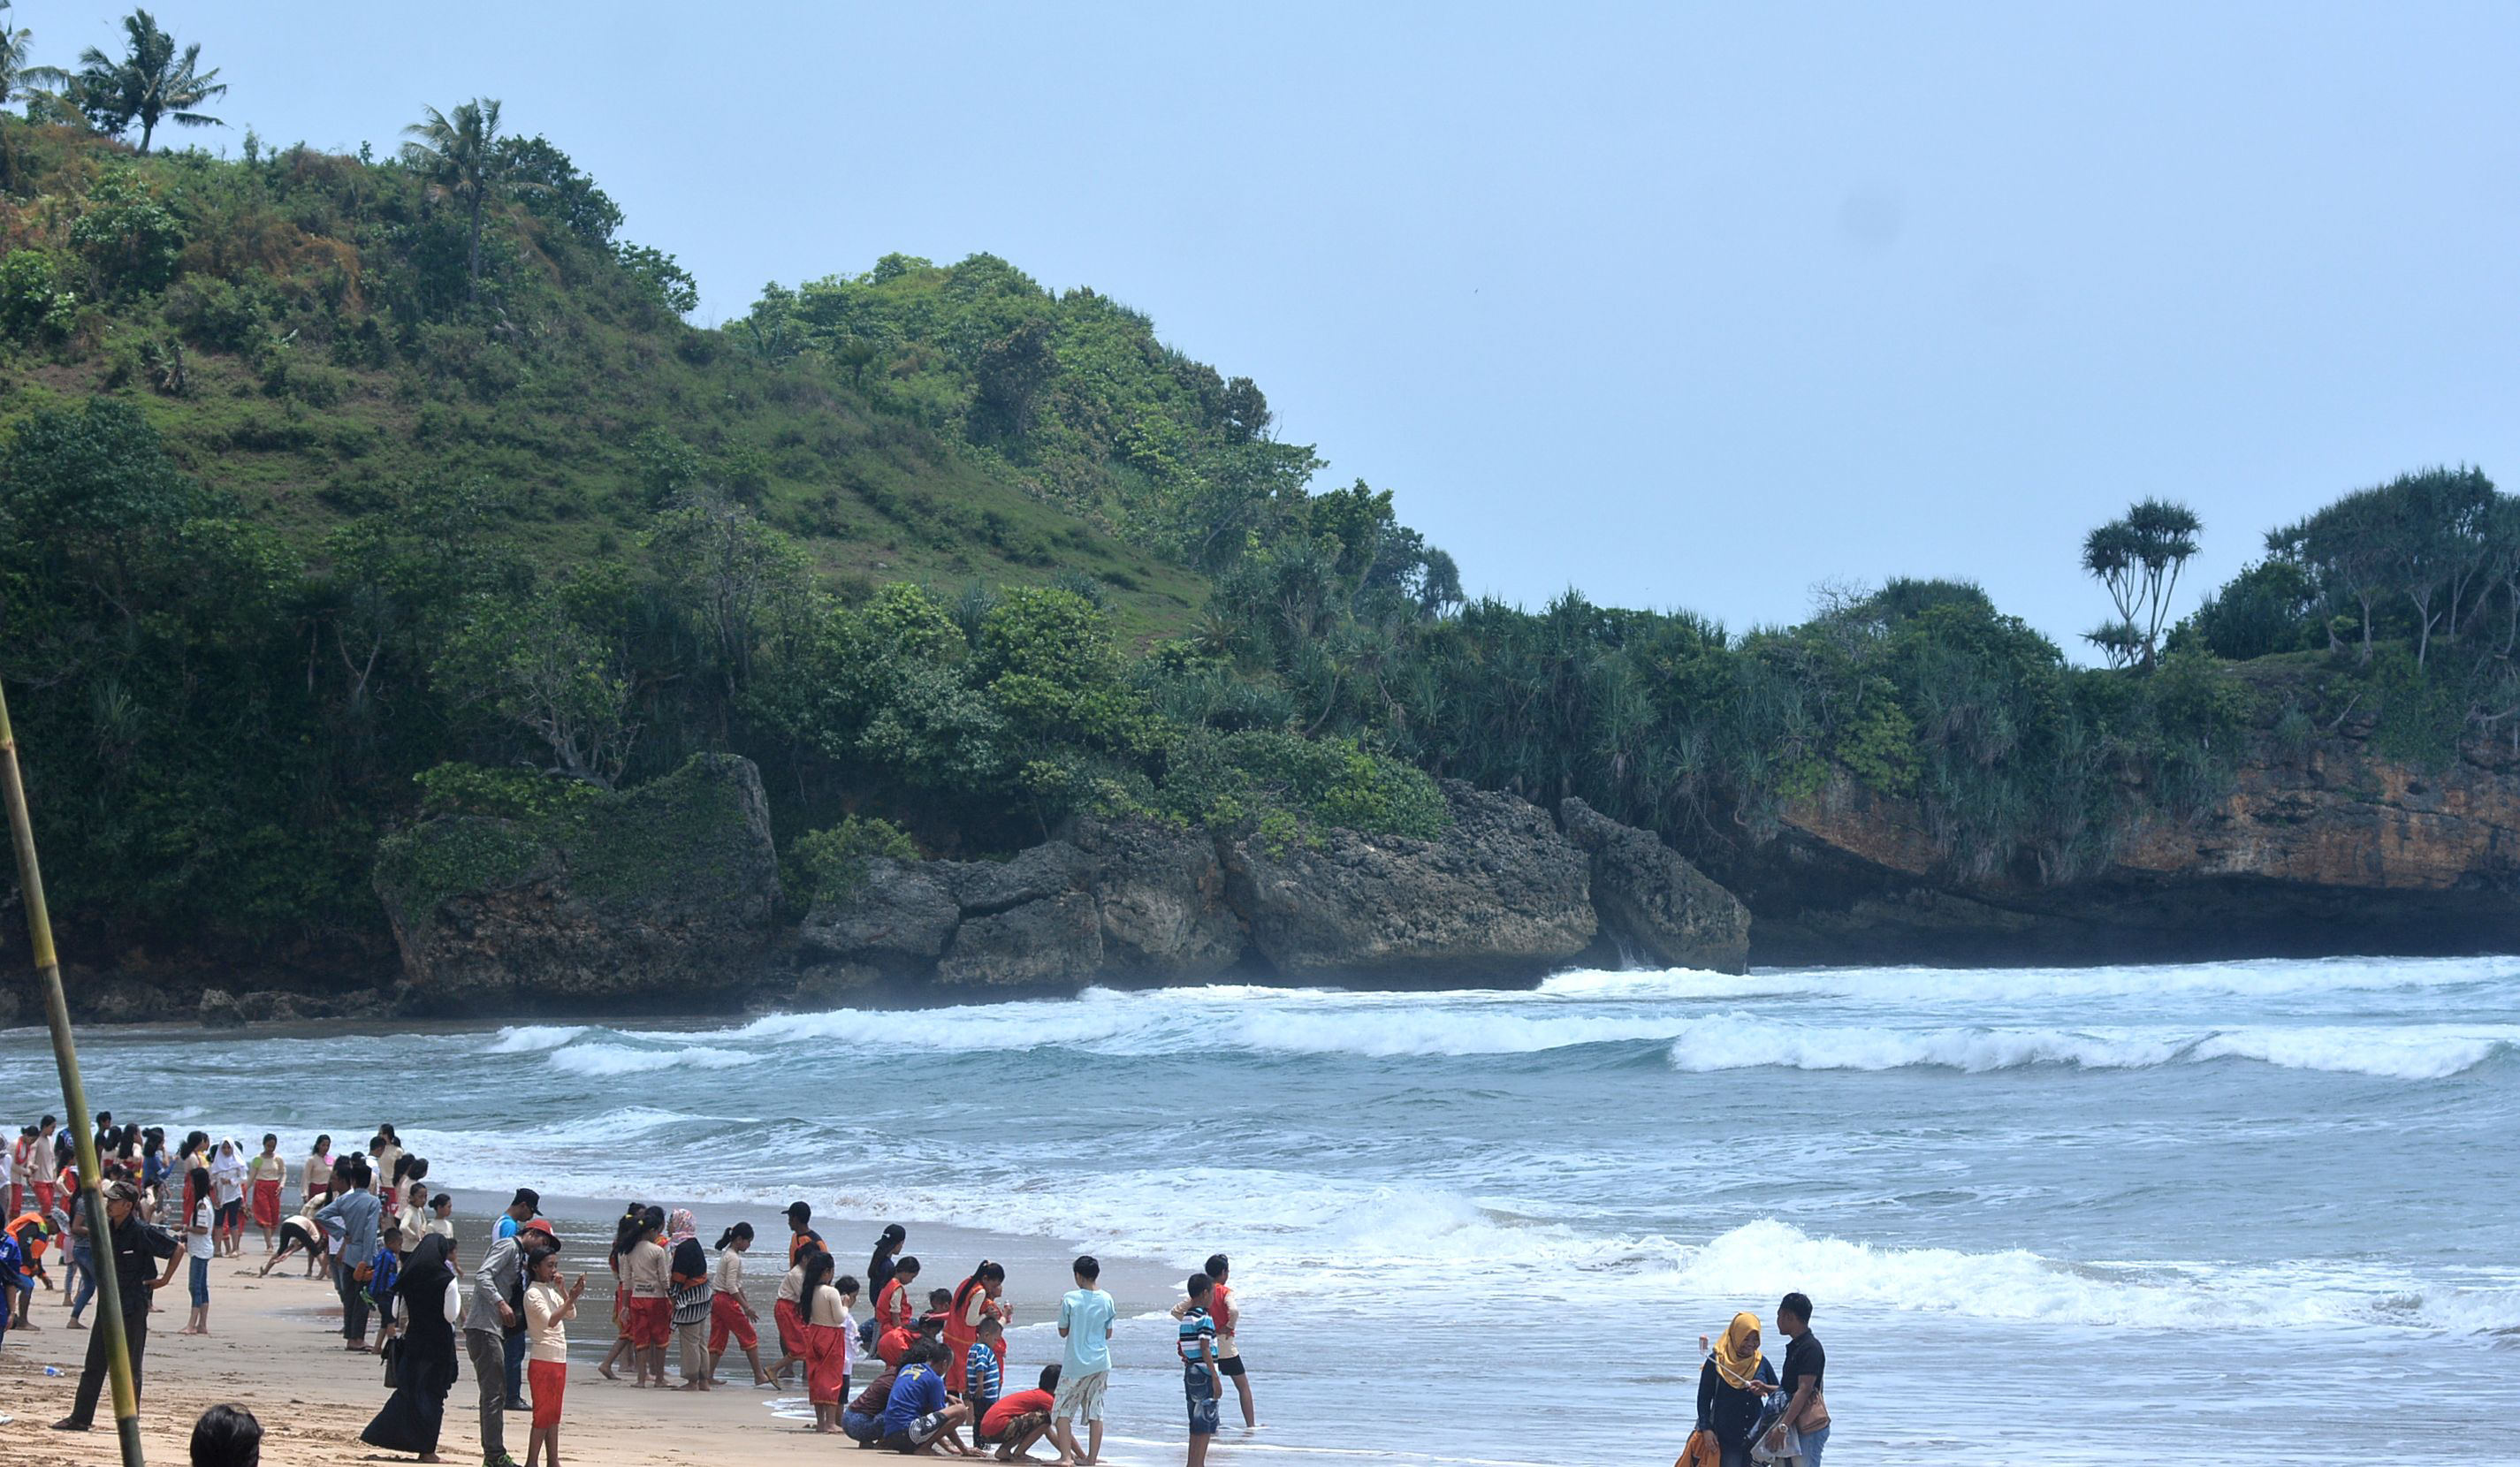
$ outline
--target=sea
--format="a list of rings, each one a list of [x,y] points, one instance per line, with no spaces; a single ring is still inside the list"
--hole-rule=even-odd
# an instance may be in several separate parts
[[[1230,1254],[1262,1430],[1244,1434],[1229,1398],[1219,1463],[1651,1464],[1671,1462],[1692,1424],[1700,1340],[1745,1309],[1769,1325],[1785,1291],[1808,1293],[1827,1354],[1832,1463],[2520,1463],[2520,957],[1967,969],[1906,967],[1565,972],[1528,988],[1406,993],[1216,986],[913,1009],[841,1009],[662,1027],[654,1021],[353,1031],[90,1031],[81,1053],[97,1104],[247,1139],[279,1130],[293,1163],[317,1128],[349,1146],[391,1118],[444,1184],[750,1209],[770,1237],[791,1197],[870,1233],[880,1219],[972,1230],[1037,1262],[1011,1280],[1016,1358],[1052,1358],[1060,1258],[1084,1250],[1176,1273]],[[1183,1426],[1168,1323],[1153,1297],[1124,1300],[1112,1407],[1119,1460],[1177,1461]],[[30,1118],[58,1094],[40,1030],[0,1034],[0,1111]],[[927,1281],[952,1282],[973,1260],[953,1256]]]

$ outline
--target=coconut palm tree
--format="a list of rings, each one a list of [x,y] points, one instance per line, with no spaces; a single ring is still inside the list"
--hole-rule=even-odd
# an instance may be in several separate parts
[[[430,107],[424,120],[403,129],[413,141],[404,145],[403,157],[411,167],[463,201],[469,210],[468,301],[477,300],[481,229],[486,200],[506,170],[506,156],[496,144],[502,104],[496,99],[475,99],[456,107],[451,117]]]
[[[35,91],[59,88],[68,83],[69,74],[61,67],[30,65],[31,31],[25,28],[8,29],[5,13],[0,15],[0,107]],[[0,0],[0,14],[11,8],[11,0]]]
[[[218,118],[195,111],[202,104],[225,94],[228,85],[217,81],[217,67],[204,71],[199,68],[199,42],[177,51],[175,39],[145,10],[136,10],[122,21],[128,39],[127,55],[118,62],[93,46],[81,54],[81,71],[76,80],[79,101],[93,121],[108,134],[118,136],[135,120],[144,128],[139,154],[149,155],[156,126],[163,119],[185,126],[224,125]]]

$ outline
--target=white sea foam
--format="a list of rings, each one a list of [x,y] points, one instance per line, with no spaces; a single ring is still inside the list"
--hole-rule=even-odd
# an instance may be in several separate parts
[[[613,1077],[674,1069],[725,1070],[757,1064],[762,1057],[756,1053],[696,1045],[673,1049],[646,1048],[608,1044],[573,1045],[550,1051],[546,1062],[554,1069],[564,1073],[593,1077]]]
[[[512,1026],[500,1029],[484,1052],[495,1053],[534,1052],[557,1048],[591,1031],[589,1026]]]
[[[2339,1072],[2407,1080],[2435,1080],[2465,1072],[2520,1045],[2520,1026],[2458,1026],[2449,1025],[2256,1027],[2225,1031],[2170,1026],[2090,1028],[1891,1027],[1802,1025],[1734,1012],[1692,1021],[1671,1046],[1671,1063],[1684,1071],[1704,1072],[1758,1068],[1876,1071],[1934,1066],[1976,1073],[2048,1064],[2089,1069],[2122,1069],[2225,1059],[2254,1060],[2282,1068]]]

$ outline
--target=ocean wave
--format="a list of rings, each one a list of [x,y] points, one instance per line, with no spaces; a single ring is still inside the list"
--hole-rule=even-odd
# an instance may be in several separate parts
[[[1691,969],[1573,971],[1543,979],[1536,992],[1546,997],[1589,1000],[1731,1000],[1771,997],[1846,999],[1887,1004],[1998,1003],[2085,999],[2227,997],[2264,999],[2406,990],[2438,990],[2520,980],[2520,956],[2446,958],[2345,957],[2321,959],[2247,959],[2213,962],[2004,968],[1868,967],[1759,970],[1737,976]]]
[[[647,1048],[608,1044],[575,1045],[551,1050],[546,1061],[551,1068],[568,1074],[591,1077],[613,1077],[675,1069],[725,1070],[760,1063],[760,1054],[703,1045],[691,1045],[672,1049]]]
[[[592,1031],[591,1026],[513,1026],[501,1028],[483,1052],[494,1053],[513,1053],[535,1052],[558,1048]]]
[[[2047,1064],[2092,1070],[2147,1068],[2173,1063],[2242,1059],[2289,1069],[2327,1071],[2413,1081],[2447,1079],[2520,1047],[2520,1026],[2431,1025],[2254,1027],[2221,1030],[2186,1028],[2005,1028],[1959,1026],[1927,1028],[1801,1025],[1736,1012],[1692,1020],[1671,1045],[1669,1062],[1679,1070],[1700,1073],[1757,1068],[1873,1071],[1938,1067],[1978,1074]]]

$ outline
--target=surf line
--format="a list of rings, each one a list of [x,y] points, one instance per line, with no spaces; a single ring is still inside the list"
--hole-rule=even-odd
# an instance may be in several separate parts
[[[1563,1467],[1558,1463],[1407,1452],[1381,1448],[1303,1446],[1252,1440],[1237,1440],[1221,1432],[1210,1450],[1221,1452],[1328,1457],[1432,1464],[1436,1467]],[[1105,1441],[1131,1445],[1165,1447],[1179,1444],[1151,1439],[1141,1439],[1113,1434]]]

